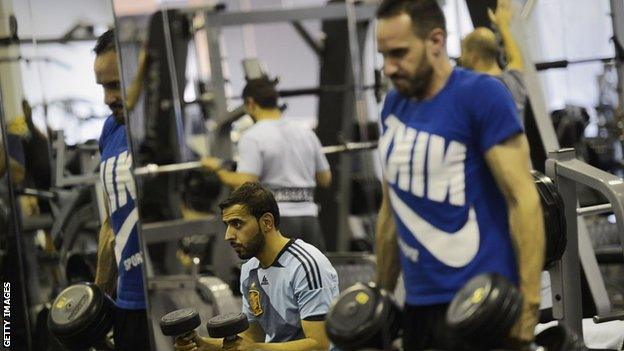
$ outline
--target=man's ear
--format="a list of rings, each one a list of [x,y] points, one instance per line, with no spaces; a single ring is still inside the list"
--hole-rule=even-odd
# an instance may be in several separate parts
[[[270,213],[267,213],[263,214],[259,221],[263,232],[267,232],[273,229],[274,229],[274,218],[272,214]]]
[[[430,46],[430,51],[435,57],[440,56],[444,52],[446,45],[446,33],[443,29],[439,28],[435,28],[430,31],[427,37],[426,43]]]
[[[255,100],[251,97],[247,97],[246,99],[245,97],[245,104],[246,104],[248,108],[253,108],[257,106],[257,104]]]

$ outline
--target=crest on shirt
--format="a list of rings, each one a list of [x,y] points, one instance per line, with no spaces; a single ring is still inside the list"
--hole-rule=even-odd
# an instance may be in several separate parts
[[[255,283],[252,283],[248,293],[248,299],[250,307],[250,309],[254,316],[258,317],[259,316],[263,313],[263,310],[260,301],[260,293],[258,289],[256,287]]]

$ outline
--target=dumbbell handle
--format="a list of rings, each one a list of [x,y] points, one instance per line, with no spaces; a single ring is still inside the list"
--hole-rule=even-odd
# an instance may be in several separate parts
[[[616,311],[618,312],[613,312],[601,315],[597,315],[593,317],[593,320],[595,324],[601,323],[618,320],[624,320],[624,311]]]
[[[175,337],[175,342],[182,346],[189,344],[197,337],[196,331],[192,329],[192,331],[186,333],[182,335]]]
[[[228,336],[223,338],[223,345],[225,348],[225,345],[236,341],[237,340],[241,338],[237,335],[231,335],[233,336]]]

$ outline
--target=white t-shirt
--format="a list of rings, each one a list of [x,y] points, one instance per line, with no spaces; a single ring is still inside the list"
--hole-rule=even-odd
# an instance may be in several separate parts
[[[242,135],[238,145],[239,159],[237,172],[253,174],[259,177],[259,181],[262,185],[272,189],[287,188],[314,188],[316,184],[316,173],[329,170],[329,164],[321,149],[321,143],[313,131],[295,122],[282,119],[259,121]],[[318,208],[314,202],[278,202],[280,216],[318,216]]]

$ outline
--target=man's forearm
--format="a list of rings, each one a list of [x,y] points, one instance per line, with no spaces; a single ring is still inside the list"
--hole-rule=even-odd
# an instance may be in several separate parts
[[[400,271],[400,267],[396,228],[391,212],[389,199],[386,198],[383,202],[379,212],[376,227],[375,247],[376,251],[377,264],[376,281],[379,286],[390,291],[394,291]]]
[[[230,171],[223,169],[218,169],[216,173],[221,182],[232,189],[236,189],[247,180],[239,174],[235,172]]]
[[[319,342],[314,339],[310,338],[305,338],[297,340],[288,342],[274,343],[258,343],[254,344],[255,350],[274,351],[297,351],[320,350],[327,350],[329,347],[323,347]]]
[[[497,28],[501,36],[506,57],[507,57],[508,67],[515,70],[522,71],[524,66],[523,58],[520,49],[517,44],[512,34],[508,23]]]
[[[201,337],[202,345],[202,351],[219,351],[223,349],[223,339],[221,338]]]
[[[105,293],[112,296],[114,294],[117,280],[117,269],[116,260],[114,254],[114,235],[110,226],[110,221],[108,217],[102,224],[98,237],[97,261],[96,266],[96,272],[94,282],[96,285],[100,286]]]
[[[11,179],[13,183],[13,184],[20,185],[23,183],[25,176],[25,170],[23,166],[18,162],[14,160],[11,158],[9,158],[9,170],[11,174]]]
[[[525,300],[525,305],[534,306],[538,307],[540,299],[541,272],[544,264],[544,252],[545,240],[542,211],[539,201],[539,197],[534,187],[529,189],[522,195],[521,199],[509,207],[509,218],[511,235],[516,255],[520,282],[520,289]]]

